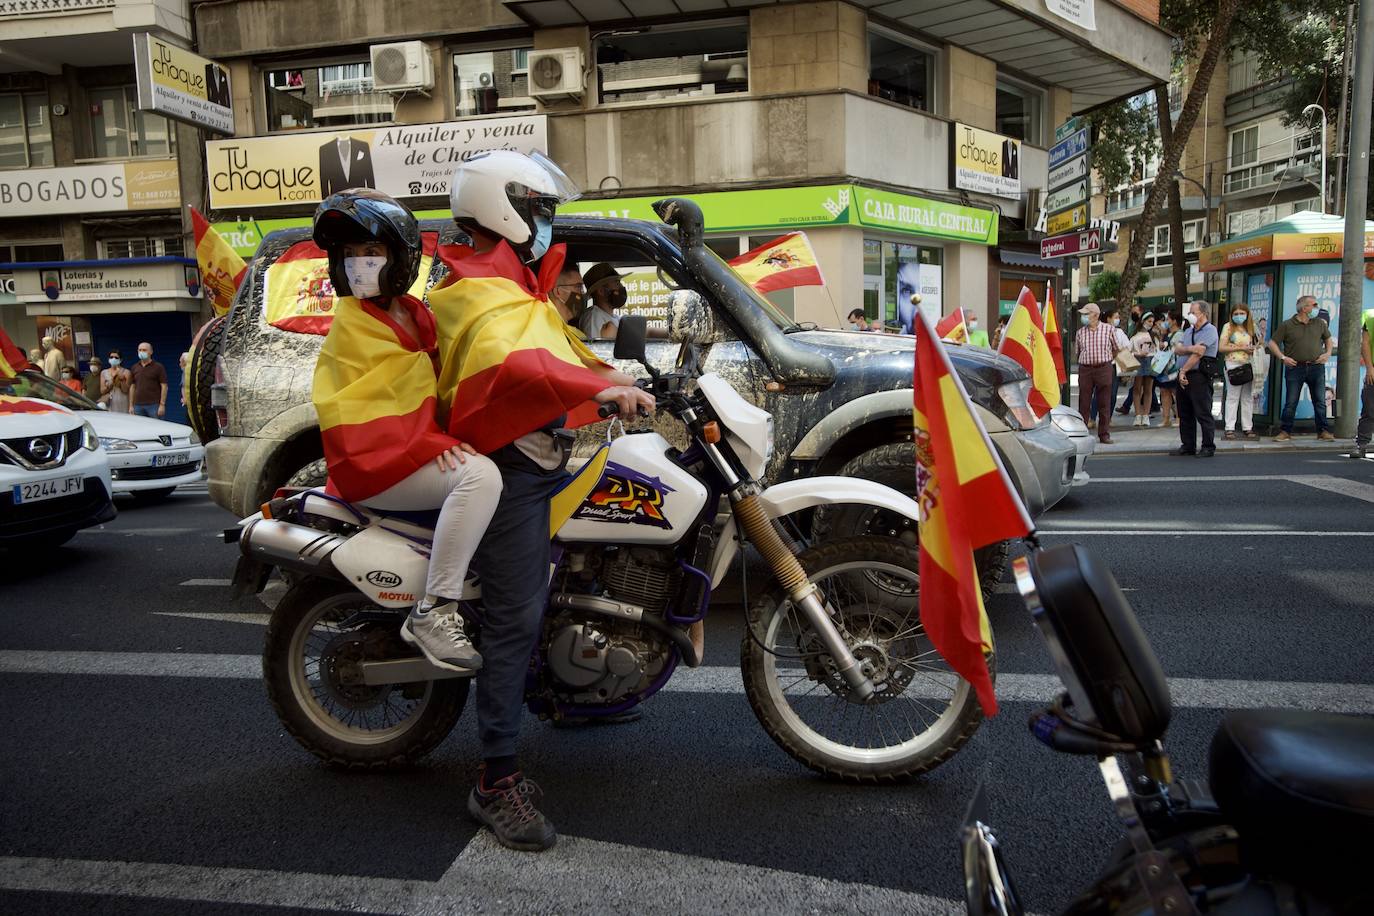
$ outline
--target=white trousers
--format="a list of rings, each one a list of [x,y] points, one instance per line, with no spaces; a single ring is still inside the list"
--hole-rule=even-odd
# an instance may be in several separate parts
[[[453,599],[460,597],[467,570],[501,498],[502,478],[496,465],[483,455],[465,455],[466,461],[456,470],[441,470],[431,461],[392,487],[360,503],[370,508],[406,512],[441,510],[435,529],[426,587],[428,594]]]
[[[1253,427],[1253,411],[1254,405],[1253,394],[1254,384],[1253,380],[1240,386],[1227,385],[1224,403],[1224,430],[1229,431],[1235,428],[1238,404],[1242,431],[1249,432]]]

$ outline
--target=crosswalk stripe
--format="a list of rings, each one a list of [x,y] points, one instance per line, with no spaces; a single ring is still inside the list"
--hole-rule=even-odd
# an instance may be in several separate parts
[[[227,578],[192,578],[179,583],[181,586],[204,587],[226,587],[232,584],[232,580]]]
[[[150,612],[155,616],[181,618],[219,622],[243,623],[264,626],[269,623],[271,615],[266,613],[227,613],[205,612]]]
[[[122,676],[254,679],[262,677],[261,658],[256,655],[0,650],[0,674],[68,675],[73,676]],[[1353,683],[1249,680],[1177,677],[1168,680],[1175,707],[1218,709],[1277,707],[1374,715],[1374,685]],[[680,669],[664,689],[668,693],[741,694],[743,687],[739,670],[730,666],[705,666],[695,669]],[[996,678],[997,697],[1005,702],[1048,702],[1063,689],[1057,677],[1047,674],[1001,673]],[[945,696],[932,686],[931,697]],[[224,615],[250,617],[259,615]]]

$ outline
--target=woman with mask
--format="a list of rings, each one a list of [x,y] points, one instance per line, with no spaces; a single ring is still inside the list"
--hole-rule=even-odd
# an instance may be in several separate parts
[[[1239,412],[1240,432],[1248,439],[1259,438],[1253,429],[1253,409],[1254,373],[1251,362],[1260,343],[1258,333],[1247,305],[1239,302],[1231,310],[1230,320],[1221,330],[1218,351],[1224,358],[1227,380],[1224,403],[1224,439],[1235,439],[1237,434],[1236,423]],[[1239,384],[1230,382],[1232,374],[1247,378]]]
[[[108,361],[109,368],[101,372],[101,392],[100,403],[104,403],[112,413],[129,413],[131,376],[129,369],[123,368],[120,350],[110,350]]]
[[[314,243],[328,255],[330,279],[337,298],[334,317],[316,364],[312,396],[319,416],[330,491],[349,501],[384,511],[440,511],[435,528],[426,591],[401,628],[402,639],[419,648],[431,663],[450,670],[471,671],[481,667],[482,659],[466,635],[457,608],[467,568],[501,497],[501,478],[492,462],[446,433],[437,422],[437,355],[435,319],[420,301],[407,293],[417,279],[423,247],[417,219],[397,201],[375,190],[359,188],[336,193],[319,205],[314,218]]]
[[[1133,386],[1134,421],[1133,427],[1149,427],[1149,414],[1155,380],[1148,370],[1149,365],[1158,348],[1153,332],[1155,319],[1151,313],[1144,313],[1138,320],[1130,341],[1131,352],[1141,364],[1141,368],[1136,374]]]
[[[69,367],[63,367],[60,371],[60,384],[79,394],[83,391],[83,384],[81,380],[76,377],[75,368]]]

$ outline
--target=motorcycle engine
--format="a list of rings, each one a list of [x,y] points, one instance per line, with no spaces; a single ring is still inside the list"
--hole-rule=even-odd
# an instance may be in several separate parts
[[[554,678],[568,691],[567,699],[583,705],[598,705],[610,703],[647,687],[663,669],[668,653],[667,644],[636,625],[620,622],[607,618],[578,622],[560,621],[549,640],[547,659]]]

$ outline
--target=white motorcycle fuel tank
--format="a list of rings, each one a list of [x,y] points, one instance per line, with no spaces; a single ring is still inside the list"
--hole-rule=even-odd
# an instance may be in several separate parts
[[[701,513],[709,494],[704,484],[665,457],[671,445],[657,432],[645,432],[620,436],[610,445],[608,458],[599,480],[568,520],[557,530],[556,539],[566,542],[596,542],[612,544],[666,545],[678,542]]]

